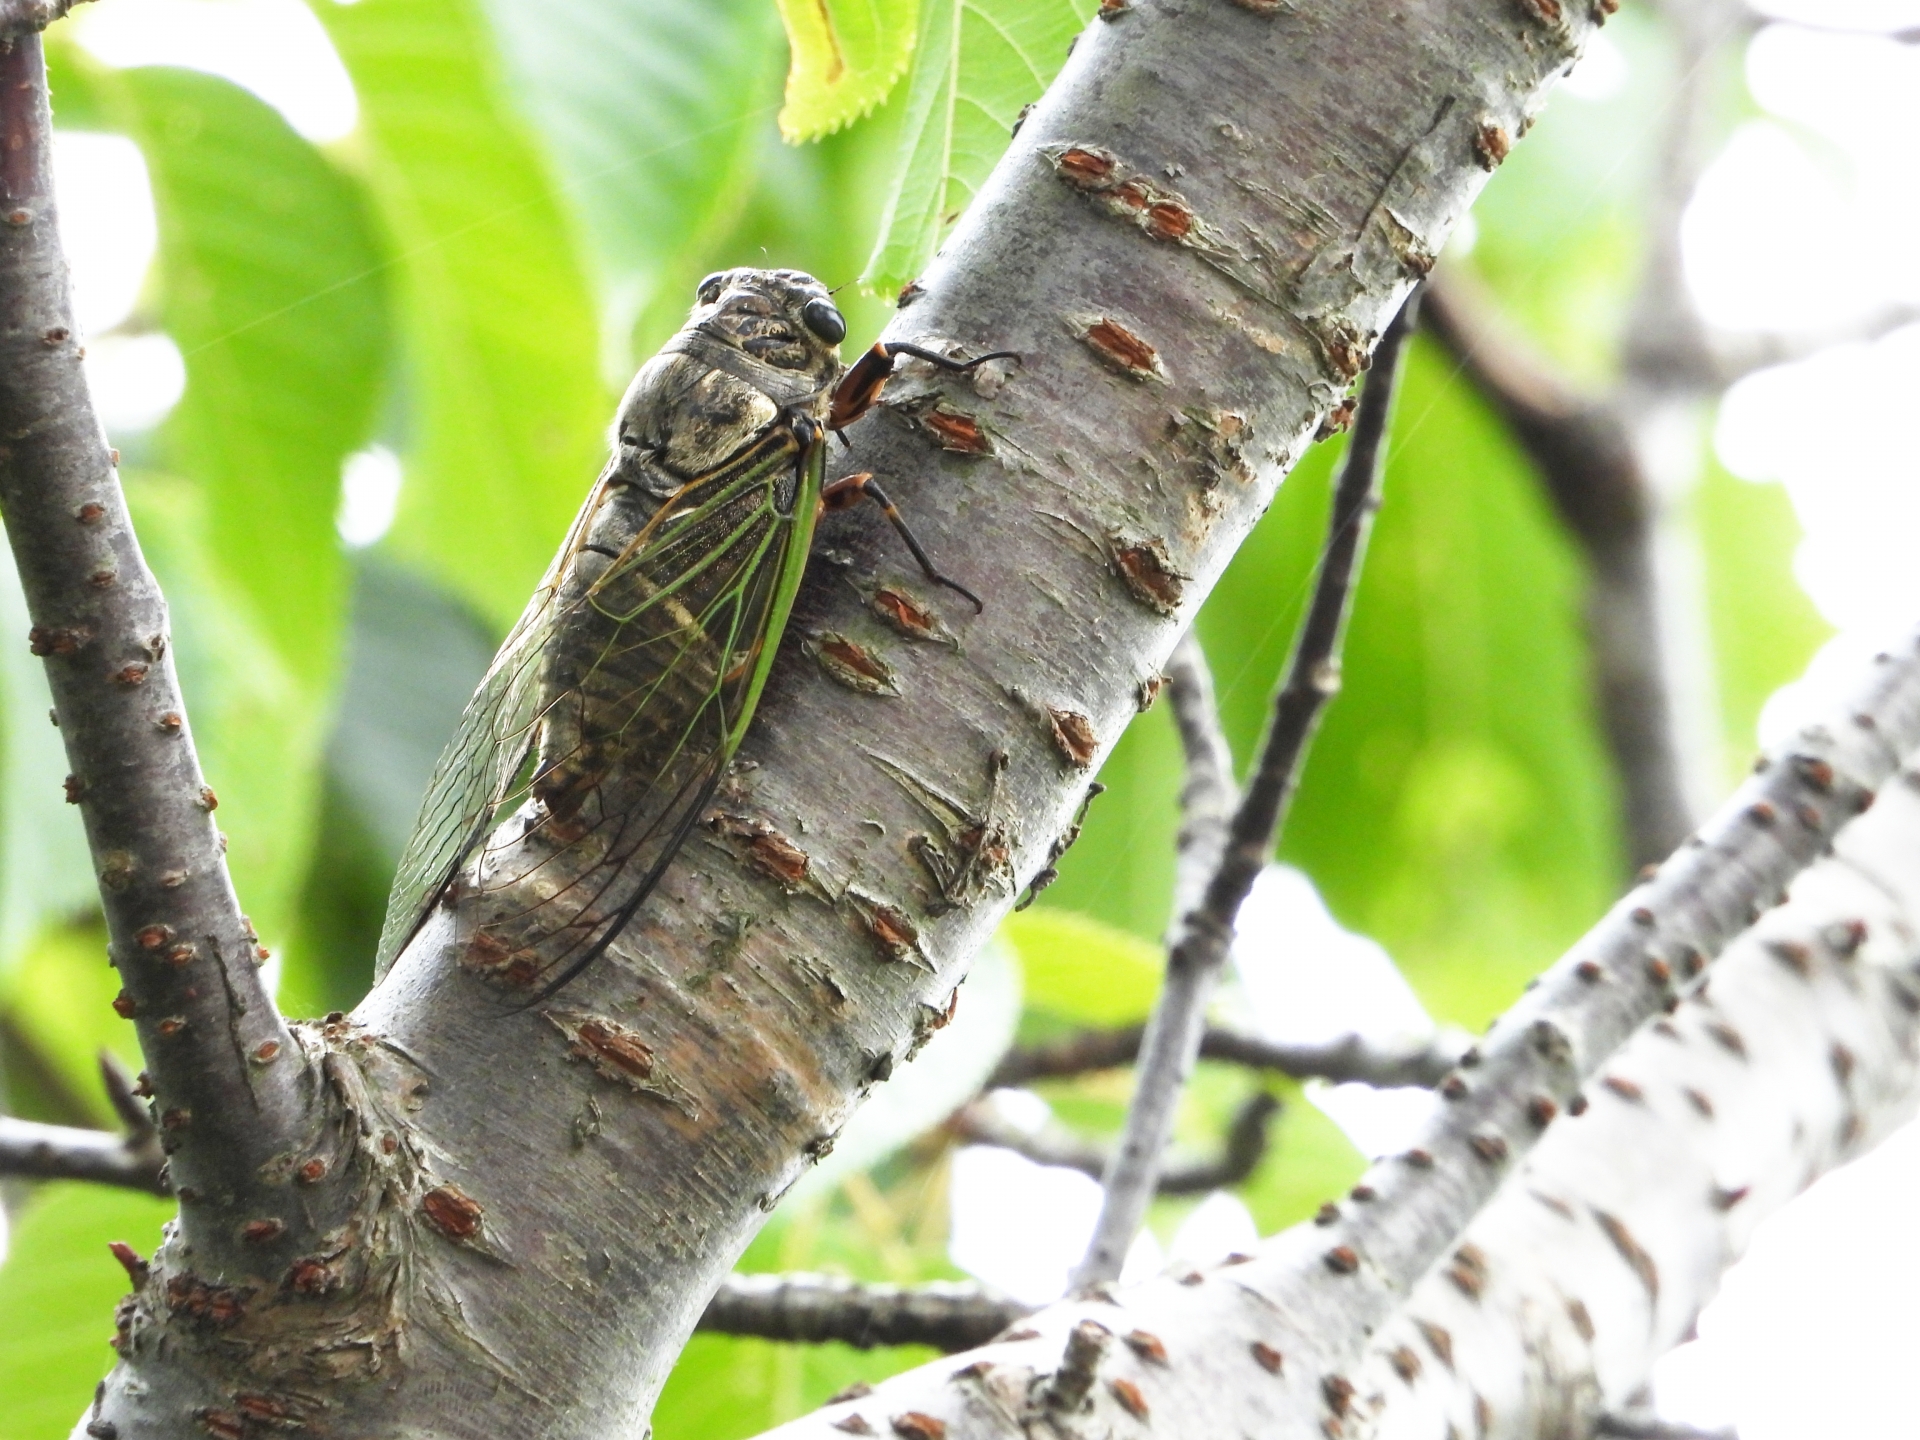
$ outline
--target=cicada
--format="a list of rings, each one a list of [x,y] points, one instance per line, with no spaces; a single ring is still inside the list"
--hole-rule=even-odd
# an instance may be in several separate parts
[[[868,499],[880,505],[929,579],[981,604],[965,587],[939,573],[870,473],[827,481],[829,439],[868,412],[903,355],[955,372],[1010,355],[1003,351],[963,361],[909,343],[880,342],[847,368],[838,355],[846,324],[827,290],[808,274],[787,270],[731,269],[703,279],[687,324],[638,372],[617,410],[610,457],[533,597],[488,669],[432,775],[389,899],[378,961],[383,974],[450,888],[493,897],[467,947],[535,1001],[554,993],[602,954],[643,905],[708,805],[750,725],[800,585],[820,512]]]

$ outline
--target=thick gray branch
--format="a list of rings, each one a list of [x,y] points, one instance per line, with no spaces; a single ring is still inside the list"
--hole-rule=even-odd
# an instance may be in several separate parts
[[[801,1274],[737,1274],[728,1276],[703,1312],[698,1330],[802,1343],[838,1342],[861,1348],[901,1345],[929,1345],[950,1353],[986,1343],[1035,1308],[970,1283],[934,1283],[911,1287],[856,1282],[837,1277]]]
[[[1324,1044],[1282,1044],[1219,1026],[1208,1026],[1202,1033],[1198,1057],[1283,1074],[1299,1079],[1318,1078],[1340,1083],[1352,1081],[1382,1087],[1435,1085],[1458,1061],[1460,1048],[1437,1038],[1416,1048],[1386,1049],[1353,1034]],[[1113,1029],[1084,1031],[1054,1042],[1010,1049],[988,1080],[987,1088],[1023,1086],[1039,1079],[1064,1077],[1132,1065],[1137,1058],[1145,1026],[1139,1025]]]
[[[136,1022],[182,1207],[182,1236],[206,1266],[242,1263],[234,1231],[249,1215],[240,1200],[259,1186],[260,1169],[307,1134],[311,1074],[259,980],[257,939],[238,908],[174,674],[165,604],[133,534],[108,444],[90,402],[54,208],[50,123],[40,37],[30,33],[0,47],[0,485],[0,508],[34,624],[27,642],[43,657],[71,769],[66,792],[82,809],[123,992],[115,1007]]]
[[[1442,1082],[1447,1103],[1417,1147],[1375,1165],[1347,1203],[1266,1243],[1252,1260],[1146,1283],[1111,1297],[1065,1301],[1030,1317],[1034,1339],[996,1344],[958,1370],[950,1363],[910,1372],[880,1386],[862,1413],[932,1415],[950,1440],[1013,1436],[1046,1413],[1061,1387],[1044,1376],[1070,1374],[1076,1426],[1125,1434],[1149,1412],[1157,1435],[1320,1437],[1328,1420],[1345,1429],[1376,1392],[1368,1346],[1432,1273],[1465,1294],[1481,1280],[1473,1259],[1458,1256],[1462,1235],[1503,1191],[1518,1196],[1528,1187],[1509,1183],[1543,1133],[1577,1157],[1592,1126],[1575,1116],[1633,1100],[1634,1076],[1614,1064],[1623,1042],[1678,1003],[1683,982],[1765,914],[1920,741],[1920,635],[1912,637],[1833,707],[1826,723],[1805,729],[1654,877],[1629,895],[1492,1028],[1472,1063]],[[1763,1029],[1835,1020],[1805,989],[1845,970],[1858,933],[1848,925],[1782,950],[1771,918],[1736,960],[1758,953],[1800,987],[1782,1022],[1742,1006],[1728,1035],[1701,1019],[1695,1054],[1753,1048]],[[1633,1347],[1652,1346],[1644,1310],[1565,1321]],[[1746,1161],[1717,1183],[1797,1189],[1801,1171]],[[1869,1032],[1919,992],[1906,981],[1876,997],[1872,1024],[1845,1044],[1887,1046]],[[1638,1235],[1593,1217],[1597,1232],[1634,1274],[1643,1273]],[[1098,1337],[1148,1334],[1178,1363],[1160,1366]],[[1607,1170],[1609,1187],[1683,1193],[1658,1166],[1636,1180]],[[1890,945],[1909,964],[1911,942],[1868,910],[1867,941]],[[845,1414],[831,1409],[783,1427],[782,1436],[821,1435]],[[1904,1102],[1869,1112],[1854,1098],[1861,1125],[1839,1144],[1856,1145]],[[1774,1067],[1751,1066],[1755,1095],[1725,1100],[1765,1108]],[[1787,1108],[1832,1103],[1833,1082],[1802,1097],[1803,1075]],[[1696,1247],[1682,1252],[1716,1275],[1726,1257]],[[1663,1310],[1658,1327],[1670,1345],[1680,1323]],[[1810,1132],[1812,1145],[1834,1145],[1835,1128]],[[1709,1194],[1703,1182],[1687,1200],[1697,1214]],[[1565,1400],[1597,1414],[1597,1394]],[[1722,1002],[1718,970],[1703,1009]],[[1827,1051],[1830,1071],[1858,1065]],[[1557,1386],[1545,1386],[1539,1404],[1556,1403]],[[1502,1434],[1568,1433],[1550,1426]],[[1467,1390],[1435,1380],[1449,1398]],[[1492,1402],[1482,1432],[1502,1413]],[[1449,1350],[1452,1332],[1428,1349]],[[1421,1373],[1445,1371],[1437,1357]]]
[[[1116,1281],[1153,1195],[1181,1096],[1196,1059],[1212,988],[1231,947],[1240,908],[1273,852],[1323,711],[1340,686],[1341,646],[1384,474],[1384,447],[1401,355],[1415,317],[1417,293],[1386,330],[1362,394],[1353,438],[1334,489],[1326,545],[1253,772],[1227,827],[1197,901],[1175,917],[1162,989],[1146,1027],[1124,1132],[1103,1178],[1103,1203],[1087,1253],[1074,1273],[1074,1284],[1082,1287]],[[1181,730],[1191,766],[1197,760],[1203,773],[1189,781],[1188,794],[1215,795],[1222,783],[1207,775],[1222,745],[1207,734],[1209,717],[1194,713],[1212,687],[1190,683]],[[1188,869],[1212,847],[1182,838],[1181,869]],[[1194,681],[1205,675],[1196,645],[1187,662]]]

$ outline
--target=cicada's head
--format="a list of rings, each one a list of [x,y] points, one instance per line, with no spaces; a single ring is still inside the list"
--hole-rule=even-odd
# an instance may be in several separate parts
[[[846,332],[845,322],[826,288],[810,275],[800,271],[738,268],[710,274],[699,285],[688,326],[715,338],[772,367],[811,379],[823,388],[833,382],[839,372],[839,345]]]

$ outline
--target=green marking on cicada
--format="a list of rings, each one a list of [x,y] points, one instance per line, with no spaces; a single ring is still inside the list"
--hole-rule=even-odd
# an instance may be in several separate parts
[[[434,771],[390,897],[378,964],[383,975],[442,899],[460,903],[465,949],[515,958],[476,969],[538,1002],[558,990],[602,953],[645,902],[710,801],[751,724],[800,587],[820,512],[868,499],[880,505],[930,581],[980,601],[937,569],[870,473],[827,482],[828,438],[871,409],[901,355],[960,372],[1006,352],[961,362],[911,344],[882,342],[846,367],[837,350],[846,328],[826,289],[803,272],[736,269],[703,280],[687,325],[640,369],[619,407],[612,454],[531,602],[496,656]]]

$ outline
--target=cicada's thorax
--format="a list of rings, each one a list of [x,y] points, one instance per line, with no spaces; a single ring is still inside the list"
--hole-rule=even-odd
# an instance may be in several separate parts
[[[681,772],[710,753],[710,743],[689,744],[689,734],[725,726],[728,682],[759,638],[737,634],[740,592],[770,581],[780,558],[762,552],[782,540],[777,522],[791,518],[804,449],[819,435],[839,366],[836,327],[816,328],[821,306],[839,321],[819,283],[797,272],[736,270],[708,278],[687,325],[641,368],[624,397],[615,423],[613,457],[592,496],[571,559],[558,579],[558,626],[543,661],[540,703],[542,722],[533,790],[559,839],[598,825],[608,785],[644,787],[662,802],[689,781]],[[701,570],[689,547],[716,546],[714,562]],[[667,576],[675,577],[671,595],[658,589]]]

